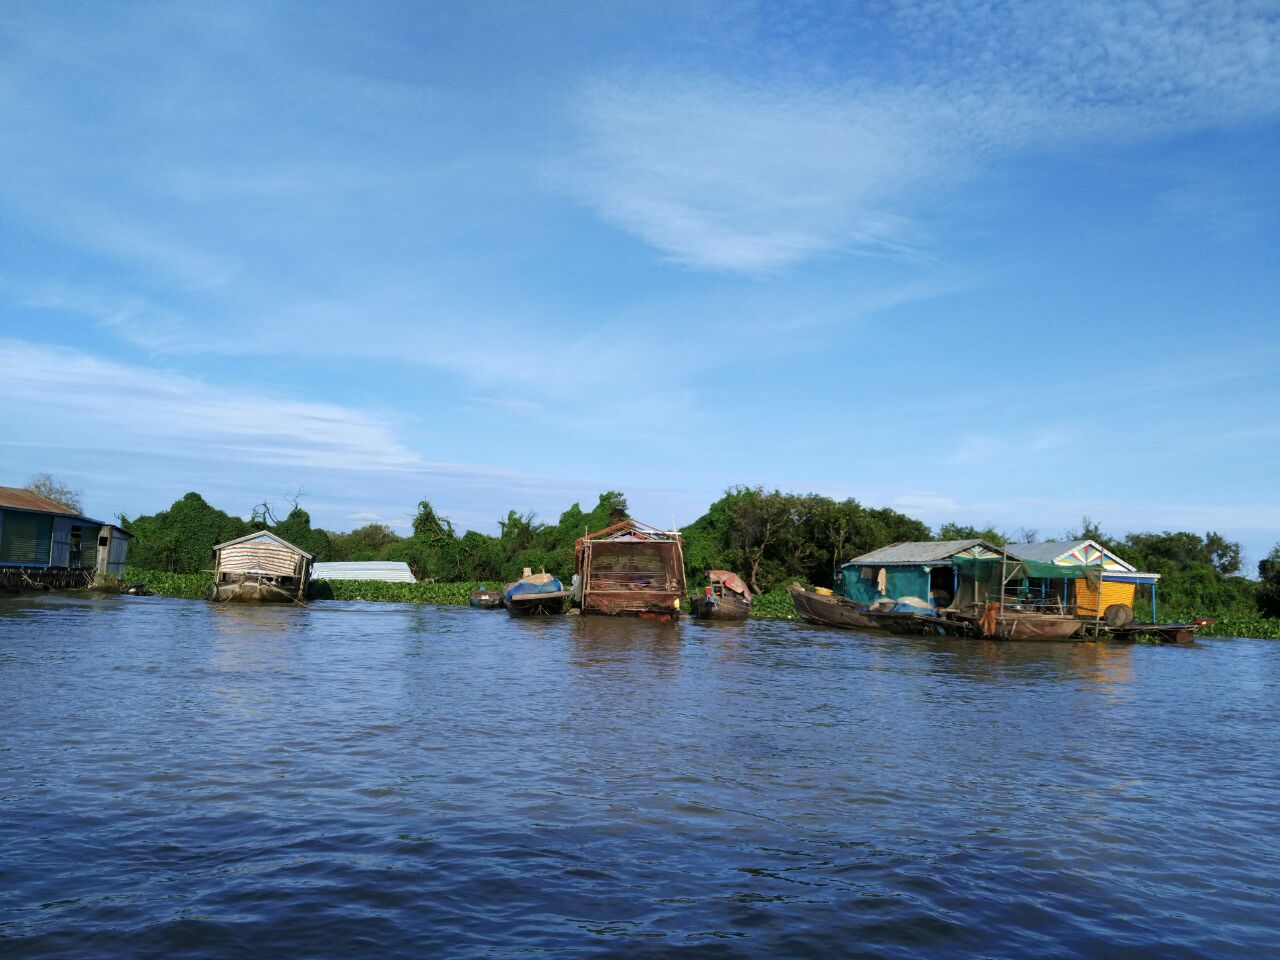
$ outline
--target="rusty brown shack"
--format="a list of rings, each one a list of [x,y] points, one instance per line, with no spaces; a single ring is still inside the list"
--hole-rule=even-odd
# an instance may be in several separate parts
[[[665,619],[678,618],[686,587],[681,535],[677,532],[661,530],[639,521],[628,519],[596,532],[587,534],[576,542],[577,583],[575,592],[583,614],[626,614]]]

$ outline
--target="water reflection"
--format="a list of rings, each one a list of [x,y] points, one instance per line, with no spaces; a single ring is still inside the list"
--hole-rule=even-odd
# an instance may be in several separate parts
[[[570,663],[578,668],[613,664],[639,658],[664,670],[676,667],[682,644],[682,630],[680,622],[664,622],[634,617],[573,616],[566,619],[573,648]]]

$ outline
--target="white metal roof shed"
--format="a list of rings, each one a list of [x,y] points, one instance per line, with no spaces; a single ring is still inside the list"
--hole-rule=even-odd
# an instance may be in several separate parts
[[[357,580],[412,583],[416,581],[407,563],[387,561],[369,561],[365,562],[318,562],[313,565],[312,580]]]

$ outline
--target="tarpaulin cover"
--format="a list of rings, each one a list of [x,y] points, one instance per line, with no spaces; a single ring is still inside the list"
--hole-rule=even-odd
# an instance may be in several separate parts
[[[951,605],[957,609],[966,610],[977,604],[999,599],[1004,592],[1005,584],[1026,579],[1041,579],[1055,581],[1085,579],[1096,584],[1103,573],[1101,565],[1061,565],[1027,560],[957,557],[952,561],[959,578],[958,592]]]
[[[540,594],[559,593],[564,589],[561,581],[555,577],[544,573],[519,580],[507,586],[504,594],[506,601],[511,601],[514,597]]]
[[[951,563],[960,575],[987,585],[992,592],[998,592],[1004,582],[1017,578],[1058,580],[1067,579],[1087,579],[1094,583],[1098,582],[1103,571],[1101,565],[1064,565],[1024,560],[989,558],[977,558],[955,557]]]
[[[718,580],[725,588],[750,600],[751,594],[744,581],[736,574],[730,571],[720,570],[709,570],[708,575],[710,579]]]
[[[924,566],[874,568],[877,573],[883,568],[885,575],[885,589],[883,593],[879,592],[875,577],[868,579],[861,577],[861,567],[848,566],[844,569],[842,578],[843,594],[847,599],[868,606],[885,596],[895,599],[908,596],[928,597],[930,589],[930,573]]]

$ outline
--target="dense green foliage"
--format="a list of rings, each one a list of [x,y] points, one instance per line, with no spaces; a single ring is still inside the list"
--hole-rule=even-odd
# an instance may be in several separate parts
[[[599,530],[627,516],[627,504],[622,494],[611,491],[602,494],[591,512],[585,512],[576,503],[563,512],[556,524],[538,524],[533,514],[522,515],[512,511],[499,523],[500,533],[495,537],[469,531],[458,537],[450,521],[438,515],[427,501],[421,502],[413,523],[413,534],[387,548],[385,558],[406,561],[418,578],[451,581],[492,581],[509,582],[518,578],[525,567],[549,572],[567,580],[575,570],[574,543],[585,533]]]
[[[325,580],[313,582],[311,593],[313,599],[349,600],[456,605],[467,605],[470,592],[486,585],[476,582],[391,583],[378,581]]]
[[[130,560],[135,566],[178,573],[194,573],[210,569],[212,546],[265,528],[313,555],[316,561],[389,559],[406,561],[418,579],[456,582],[517,579],[524,567],[544,570],[568,578],[574,570],[574,541],[586,532],[602,528],[628,515],[625,497],[613,491],[604,493],[589,513],[574,503],[555,524],[537,524],[535,516],[510,512],[496,537],[469,531],[458,537],[449,519],[439,516],[427,501],[420,502],[410,537],[399,537],[385,525],[371,524],[348,533],[333,533],[313,527],[308,513],[295,505],[284,519],[277,522],[265,503],[255,510],[249,521],[210,506],[199,494],[189,493],[163,512],[120,521],[135,536],[130,546]]]
[[[707,569],[726,569],[739,572],[758,595],[795,579],[830,586],[834,567],[850,557],[896,541],[929,539],[929,527],[894,510],[866,508],[853,499],[838,501],[814,494],[800,495],[736,486],[709,507],[707,513],[683,530],[685,559],[691,582],[700,581]]]
[[[787,588],[792,581],[788,581],[754,598],[751,614],[754,618],[765,619],[783,619],[792,620],[797,619],[793,602]]]
[[[1280,617],[1280,544],[1277,544],[1266,558],[1258,563],[1259,583],[1257,601],[1260,612],[1266,617]]]
[[[1234,616],[1216,617],[1215,623],[1201,631],[1203,636],[1238,638],[1280,639],[1280,619],[1260,616]]]
[[[980,539],[995,546],[1003,546],[1012,541],[1007,535],[990,527],[982,528],[967,525],[963,525],[952,522],[943,524],[938,530],[937,539],[942,540],[957,540]]]
[[[127,565],[121,579],[123,584],[129,586],[140,584],[153,593],[162,596],[195,599],[209,598],[213,584],[213,576],[209,573],[178,573]]]
[[[242,518],[230,515],[209,505],[198,493],[190,492],[164,511],[131,519],[121,516],[122,527],[134,535],[129,547],[129,561],[136,567],[180,573],[193,573],[209,569],[211,564],[211,550],[214,545],[252,532],[254,528]]]

